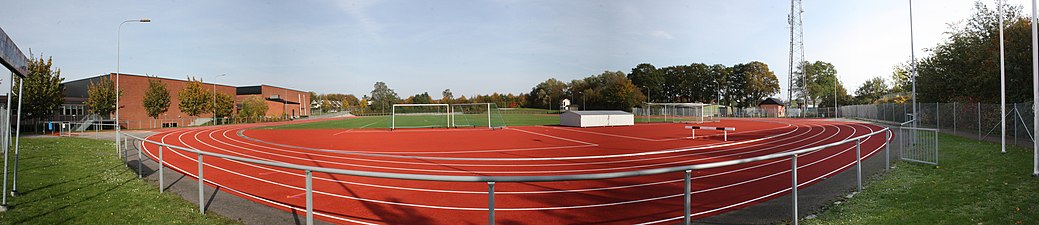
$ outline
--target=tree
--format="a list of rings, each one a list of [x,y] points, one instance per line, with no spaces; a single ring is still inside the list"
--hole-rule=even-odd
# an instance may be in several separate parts
[[[198,80],[188,77],[188,84],[177,94],[180,101],[179,106],[179,110],[191,116],[197,116],[203,113],[212,112],[211,107],[213,95],[210,91],[203,87],[202,80]]]
[[[256,121],[257,119],[265,117],[268,110],[267,104],[265,100],[257,96],[254,96],[246,98],[242,101],[242,105],[238,112],[238,116],[244,118],[248,120]]]
[[[442,92],[442,96],[443,96],[440,103],[447,104],[452,104],[454,99],[452,91],[450,89],[446,89]]]
[[[429,104],[433,103],[433,101],[431,97],[428,93],[429,92],[425,92],[421,94],[418,94],[409,98],[411,103],[416,104]]]
[[[549,79],[540,83],[533,88],[529,94],[530,98],[528,98],[526,102],[532,107],[552,109],[554,105],[563,99],[567,89],[567,84],[554,78]]]
[[[64,103],[64,87],[62,83],[64,79],[60,75],[61,71],[57,68],[53,68],[52,60],[49,56],[45,62],[42,55],[38,58],[30,59],[28,63],[28,76],[22,79],[17,79],[14,83],[16,91],[20,81],[24,81],[23,91],[26,93],[20,96],[24,102],[21,106],[22,108],[22,116],[27,119],[40,119],[52,117],[57,107]]]
[[[1009,6],[1004,12],[1004,27],[999,27],[997,11],[987,8],[983,2],[975,2],[974,12],[971,16],[958,25],[952,26],[945,41],[930,49],[932,54],[919,61],[917,68],[917,96],[921,102],[946,102],[955,101],[978,102],[999,102],[999,85],[1000,80],[999,61],[999,30],[1004,28],[1006,57],[1007,100],[1013,102],[1030,101],[1032,96],[1031,55],[1031,32],[1029,19],[1022,16],[1021,6]]]
[[[855,92],[857,101],[861,104],[874,104],[890,91],[888,87],[883,78],[878,76],[868,80],[859,87]]]
[[[780,89],[778,79],[773,72],[769,69],[767,64],[757,61],[753,61],[746,64],[738,64],[733,67],[733,77],[740,81],[732,86],[738,86],[738,92],[743,92],[736,96],[738,100],[736,105],[740,107],[752,107],[765,98],[779,93]]]
[[[895,65],[891,76],[892,81],[891,92],[896,93],[911,92],[911,82],[909,72],[911,68],[907,65],[903,64]]]
[[[217,93],[215,107],[216,105],[215,117],[228,117],[232,116],[234,112],[235,102],[233,95],[221,93]]]
[[[106,77],[102,77],[96,82],[91,81],[88,90],[88,97],[84,104],[88,109],[90,113],[97,114],[103,116],[109,115],[115,111],[116,103],[116,95],[122,96],[122,92],[121,90],[116,93],[111,76]]]
[[[166,85],[156,78],[152,78],[148,80],[149,85],[145,93],[143,100],[143,104],[149,117],[156,119],[163,113],[167,112],[169,108],[171,100],[169,91],[167,89]]]
[[[374,84],[374,88],[371,92],[371,96],[372,108],[378,109],[382,112],[385,112],[390,107],[394,104],[400,101],[399,96],[383,82],[379,81]]]
[[[647,63],[642,63],[633,68],[628,77],[636,87],[638,87],[642,90],[649,101],[654,101],[663,102],[665,101],[660,101],[664,95],[664,86],[663,88],[664,78],[662,72],[651,64]]]

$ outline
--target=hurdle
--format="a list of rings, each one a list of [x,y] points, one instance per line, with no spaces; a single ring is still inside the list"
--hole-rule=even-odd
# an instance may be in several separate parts
[[[719,130],[723,131],[723,135],[724,141],[727,141],[727,135],[728,131],[735,131],[735,128],[731,127],[720,127],[700,126],[685,126],[685,129],[690,129],[691,131],[691,139],[695,139],[695,130]]]

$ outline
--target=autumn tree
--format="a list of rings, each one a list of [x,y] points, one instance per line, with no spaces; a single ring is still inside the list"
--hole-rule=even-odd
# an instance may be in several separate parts
[[[114,83],[109,75],[96,80],[98,82],[91,81],[88,87],[88,97],[84,104],[88,109],[90,113],[97,114],[103,116],[109,115],[115,111],[117,95],[121,96],[122,92],[121,90],[117,93],[115,90]]]
[[[143,104],[149,117],[156,119],[163,113],[167,112],[171,103],[171,97],[166,85],[156,78],[152,78],[148,80],[149,84],[143,99]]]
[[[255,96],[245,98],[242,102],[242,105],[238,112],[238,116],[246,119],[252,121],[265,117],[268,110],[268,107],[266,101],[260,97]]]
[[[878,76],[868,80],[859,87],[855,92],[856,96],[856,100],[861,104],[874,104],[890,91],[884,79]]]
[[[204,88],[201,80],[198,80],[188,77],[188,84],[178,93],[179,105],[180,111],[186,113],[191,116],[197,116],[204,113],[211,112],[212,102],[212,92]]]
[[[229,117],[233,115],[235,104],[234,96],[229,94],[219,93],[215,97],[216,102],[215,104],[216,108],[215,113],[216,113],[215,117]]]
[[[25,82],[23,89],[25,94],[20,96],[24,102],[21,106],[22,108],[22,116],[27,119],[41,119],[51,117],[55,111],[54,109],[64,103],[64,87],[62,83],[64,79],[60,76],[61,72],[59,68],[53,68],[53,62],[49,56],[45,61],[42,55],[38,58],[30,59],[28,63],[28,70],[29,74],[24,78],[15,80],[15,91],[20,84],[18,82]]]

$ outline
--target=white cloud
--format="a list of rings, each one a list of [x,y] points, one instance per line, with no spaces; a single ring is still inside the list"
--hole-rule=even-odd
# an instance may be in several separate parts
[[[658,31],[653,31],[651,34],[651,36],[658,38],[669,39],[674,39],[675,37],[671,34],[665,31],[657,30]]]
[[[367,14],[366,9],[381,2],[383,0],[356,0],[354,1],[336,1],[336,5],[342,10],[347,13],[360,23],[368,34],[372,36],[375,40],[382,40],[381,35],[382,25],[374,20]]]

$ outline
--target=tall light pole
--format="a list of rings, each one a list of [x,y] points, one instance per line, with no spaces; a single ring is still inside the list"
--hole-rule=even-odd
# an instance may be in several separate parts
[[[1004,154],[1006,153],[1006,101],[1005,76],[1005,64],[1004,41],[1003,33],[1004,27],[1003,23],[1004,19],[1003,14],[1003,1],[997,0],[997,5],[999,20],[1000,61],[1000,83],[1001,105],[1000,111],[1001,113],[1001,130],[1000,134],[1001,138],[1001,153]]]
[[[1032,16],[1031,20],[1032,36],[1032,50],[1033,82],[1033,113],[1035,114],[1033,117],[1033,131],[1039,128],[1039,102],[1039,32],[1036,24],[1039,20],[1037,17],[1036,0],[1032,0]],[[1039,176],[1039,141],[1033,141],[1033,164],[1033,176]]]
[[[834,76],[834,98],[835,96],[834,103],[834,117],[836,121],[838,118],[838,81],[836,73]]]
[[[213,114],[214,112],[213,119],[213,125],[216,125],[217,117],[217,110],[216,106],[217,98],[217,91],[215,82],[216,78],[226,76],[226,74],[220,74],[222,75],[215,76],[213,80],[213,104],[212,102],[213,110]]]
[[[121,126],[119,120],[119,112],[120,86],[119,79],[121,71],[120,70],[120,61],[121,39],[121,29],[124,23],[150,23],[152,20],[145,18],[135,20],[128,20],[121,22],[117,30],[117,68],[115,76],[115,91],[116,98],[115,113],[115,120],[116,138],[115,136],[117,155],[121,154]]]
[[[910,28],[911,44],[910,42],[911,50],[911,61],[912,67],[910,73],[912,85],[912,90],[911,94],[912,102],[912,116],[913,124],[912,122],[914,128],[918,127],[917,112],[918,114],[917,106],[916,89],[917,67],[917,63],[915,59],[915,52],[913,30],[912,4],[912,0],[909,0]]]

